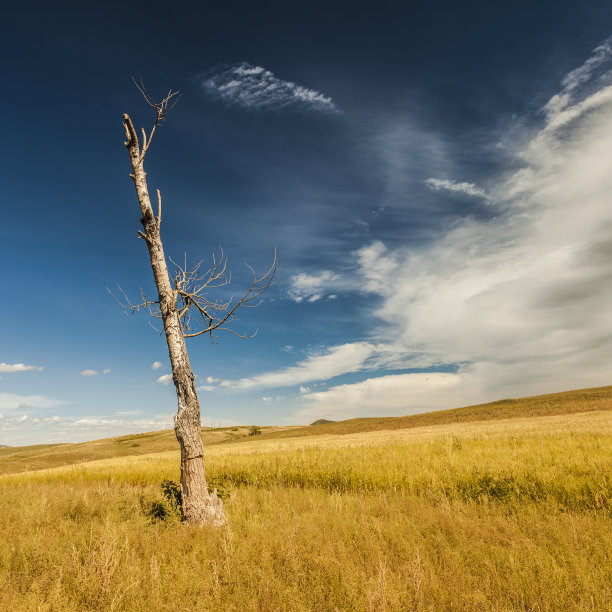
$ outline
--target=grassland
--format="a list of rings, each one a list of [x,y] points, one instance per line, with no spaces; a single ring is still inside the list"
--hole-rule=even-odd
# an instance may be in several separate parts
[[[53,444],[18,447],[6,447],[0,449],[0,474],[30,471],[75,464],[114,457],[136,456],[169,450],[178,450],[179,446],[173,429],[102,439],[76,444]],[[211,445],[239,440],[249,436],[249,426],[242,426],[215,429],[203,428],[202,433],[204,444]],[[289,429],[288,427],[262,427],[262,432],[275,433]]]
[[[36,453],[67,452],[65,446],[27,451],[30,463],[16,452],[0,457],[0,533],[0,609],[17,610],[611,610],[612,595],[612,414],[607,387],[601,401],[585,399],[588,410],[558,408],[563,398],[553,401],[555,411],[537,417],[519,408],[512,418],[456,419],[388,430],[369,420],[370,430],[351,433],[324,431],[334,423],[312,427],[321,433],[270,432],[258,437],[208,438],[207,461],[210,479],[227,494],[228,525],[220,529],[186,527],[170,514],[165,520],[155,519],[151,511],[161,500],[160,481],[178,478],[178,451],[144,435],[136,448],[129,442],[100,441],[98,447],[104,458],[61,466],[34,470]],[[568,398],[567,406],[579,407],[578,392]],[[113,446],[127,451],[121,456],[111,456]],[[544,398],[528,398],[527,402],[545,405]]]

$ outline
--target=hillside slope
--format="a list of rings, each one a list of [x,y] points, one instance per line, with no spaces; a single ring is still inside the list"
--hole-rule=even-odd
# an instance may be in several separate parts
[[[179,446],[173,429],[109,438],[74,444],[55,444],[0,448],[0,475],[70,465],[107,458],[144,455],[159,452],[179,450]],[[209,445],[248,437],[249,425],[240,427],[222,428],[211,430],[207,428],[202,430],[204,444]],[[263,432],[284,429],[277,427],[261,427]]]
[[[504,399],[491,403],[400,417],[385,417],[363,418],[293,427],[262,427],[262,434],[255,437],[248,436],[249,426],[214,429],[203,429],[204,444],[208,446],[222,443],[267,440],[331,434],[347,434],[381,430],[390,430],[459,423],[505,419],[568,414],[593,411],[612,410],[612,386],[608,386],[516,399]],[[76,444],[63,444],[0,448],[0,474],[15,473],[74,464],[113,457],[135,456],[179,449],[173,430],[160,431],[98,440]]]
[[[612,385],[516,399],[504,399],[489,403],[458,408],[399,417],[387,417],[361,418],[325,423],[316,422],[309,426],[282,431],[265,433],[262,437],[269,439],[328,434],[346,434],[380,430],[389,430],[458,423],[528,417],[557,415],[604,410],[612,410]]]

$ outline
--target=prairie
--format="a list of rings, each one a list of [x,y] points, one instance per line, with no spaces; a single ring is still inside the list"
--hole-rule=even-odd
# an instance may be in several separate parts
[[[207,441],[207,469],[211,482],[224,495],[229,525],[220,529],[187,527],[173,513],[154,512],[166,503],[159,488],[163,480],[178,480],[178,450],[159,443],[165,432],[140,435],[137,448],[123,438],[89,443],[104,457],[96,459],[79,449],[87,461],[75,462],[68,445],[2,453],[0,467],[0,608],[15,610],[611,610],[612,591],[612,415],[605,390],[603,401],[584,400],[589,410],[577,410],[578,392],[550,400],[547,416],[532,416],[518,408],[513,418],[506,418],[507,401],[497,418],[460,418],[439,422],[441,416],[420,415],[421,425],[387,429],[370,420],[370,430],[340,433],[345,425],[336,423],[276,432],[250,437],[234,432],[233,440],[221,432]],[[563,397],[570,408],[562,410]],[[46,462],[53,467],[36,469]]]

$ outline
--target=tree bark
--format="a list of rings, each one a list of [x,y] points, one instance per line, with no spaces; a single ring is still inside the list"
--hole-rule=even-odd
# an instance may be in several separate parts
[[[177,304],[177,294],[171,284],[160,235],[160,218],[155,218],[149,197],[141,150],[135,130],[129,116],[124,114],[124,125],[127,139],[126,143],[133,171],[132,175],[142,215],[141,222],[144,232],[138,232],[147,245],[156,286],[178,402],[178,410],[174,417],[175,431],[181,450],[181,491],[183,519],[188,523],[222,525],[225,521],[222,501],[215,492],[209,494],[206,480],[201,425],[200,408],[186,346]]]

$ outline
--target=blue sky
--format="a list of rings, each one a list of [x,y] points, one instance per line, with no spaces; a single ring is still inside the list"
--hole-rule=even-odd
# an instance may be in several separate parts
[[[260,332],[250,341],[221,335],[216,346],[200,337],[187,345],[199,388],[203,423],[296,424],[327,418],[408,414],[510,397],[609,384],[612,361],[612,38],[612,9],[607,2],[442,2],[429,6],[395,2],[331,3],[116,3],[36,3],[5,9],[1,27],[3,84],[1,165],[0,284],[0,444],[76,441],[171,427],[175,401],[164,338],[151,329],[146,315],[126,316],[105,290],[117,283],[132,297],[154,292],[145,246],[137,237],[139,214],[123,143],[122,114],[127,111],[138,126],[150,127],[152,116],[130,80],[140,76],[155,97],[177,88],[184,95],[151,146],[147,160],[149,186],[164,195],[162,234],[167,255],[175,259],[208,260],[221,244],[227,256],[236,295],[249,280],[244,262],[264,271],[278,249],[280,279],[258,309],[244,312],[235,330]]]

